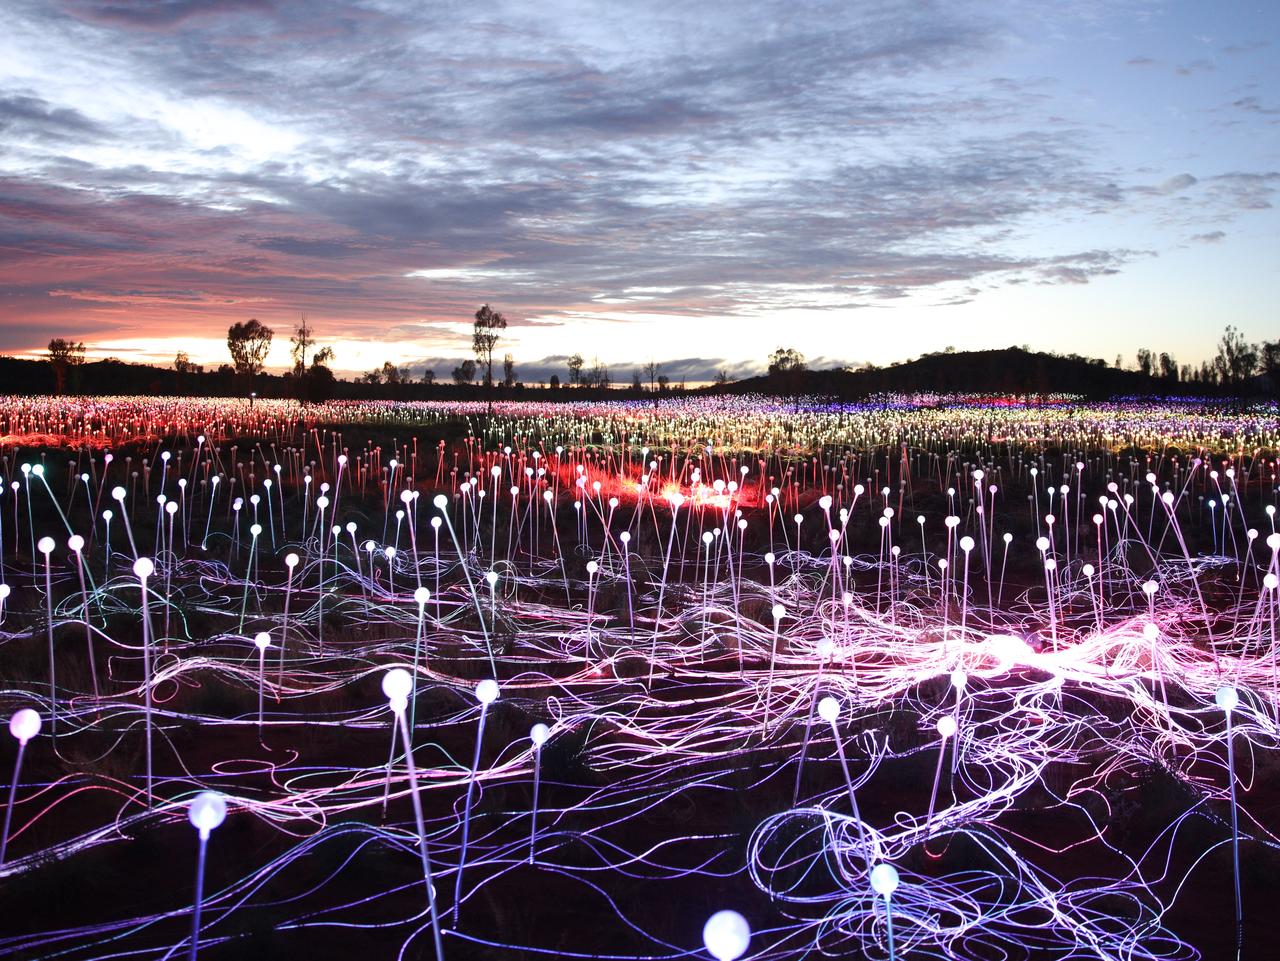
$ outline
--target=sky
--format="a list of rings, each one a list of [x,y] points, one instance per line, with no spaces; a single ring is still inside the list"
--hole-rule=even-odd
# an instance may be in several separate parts
[[[207,364],[227,362],[226,327],[254,316],[277,331],[268,368],[288,365],[288,334],[304,312],[344,374],[392,363],[445,376],[470,350],[471,315],[488,302],[509,319],[498,353],[512,352],[522,380],[544,379],[575,352],[608,365],[616,382],[653,359],[675,380],[756,373],[780,345],[801,350],[813,366],[893,362],[935,350],[1027,346],[1132,362],[1140,346],[1198,364],[1230,322],[1254,340],[1280,336],[1280,3],[1266,2],[761,0],[431,0],[0,0],[0,354],[38,354],[54,335],[85,341],[91,355],[169,364],[178,349]]]

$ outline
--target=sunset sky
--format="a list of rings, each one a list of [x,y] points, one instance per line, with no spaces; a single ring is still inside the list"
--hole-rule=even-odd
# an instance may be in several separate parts
[[[930,350],[1020,345],[1113,358],[1145,346],[1198,364],[1230,322],[1252,339],[1280,337],[1280,3],[1262,2],[758,2],[747,0],[330,3],[325,0],[4,0],[0,41],[0,353],[39,351],[53,335],[85,340],[94,354],[169,364],[178,348],[207,363],[226,362],[226,326],[256,316],[278,332],[269,367],[287,363],[287,332],[304,310],[345,373],[393,362],[443,375],[470,351],[470,315],[488,301],[511,320],[504,343],[525,380],[541,379],[575,351],[609,364],[617,380],[654,358],[677,379],[751,373],[777,345],[795,346],[818,365],[901,360]]]

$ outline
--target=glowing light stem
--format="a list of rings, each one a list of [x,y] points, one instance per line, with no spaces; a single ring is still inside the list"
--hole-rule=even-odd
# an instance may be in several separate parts
[[[667,547],[664,557],[662,578],[660,582],[655,618],[654,631],[652,638],[648,682],[648,687],[652,689],[654,670],[657,654],[657,640],[661,628],[662,606],[665,590],[668,571],[676,529],[677,514],[680,506],[679,501],[671,500],[672,518]]]
[[[473,797],[480,761],[483,735],[488,708],[488,704],[482,701],[478,724],[474,755],[464,803],[463,818],[463,828],[458,865],[455,880],[455,897],[452,909],[454,926],[457,927],[460,904],[463,872],[465,866],[469,839],[469,826]]]
[[[50,553],[53,546],[51,538],[42,538],[41,543],[45,561],[45,580],[46,622],[49,658],[50,712],[50,720],[51,734],[56,737],[57,727],[57,699],[55,654],[53,632],[53,619],[51,585],[51,560]],[[43,550],[46,545],[49,549]]]
[[[443,495],[438,495],[435,501],[437,508],[441,510],[441,515],[453,541],[460,560],[460,565],[467,583],[469,592],[475,606],[479,623],[485,643],[491,669],[495,677],[498,673],[488,630],[475,586],[470,575],[465,556],[463,552],[446,509],[448,505],[447,497]]]
[[[148,558],[140,558],[135,564],[135,573],[139,578],[141,594],[141,616],[143,639],[143,654],[144,662],[143,681],[145,716],[145,749],[146,805],[149,810],[153,803],[152,787],[153,783],[151,667],[151,633],[149,619],[149,604],[147,580],[153,569]]]
[[[20,739],[10,788],[8,796],[2,832],[0,832],[0,865],[4,864],[11,821],[12,811],[16,795],[16,791],[19,781],[21,767],[27,743],[26,739]]]
[[[189,947],[187,957],[189,961],[196,961],[198,951],[199,935],[201,926],[205,865],[209,831],[202,828],[199,832],[194,898],[192,914],[192,924]]]
[[[426,841],[425,827],[418,787],[418,781],[403,703],[393,702],[392,707],[406,750],[406,763],[410,785],[410,793],[415,819],[415,825],[418,837],[420,855],[428,897],[428,902],[434,946],[437,961],[443,961],[444,955],[442,947],[435,889]],[[392,750],[394,754],[394,731],[393,729]]]

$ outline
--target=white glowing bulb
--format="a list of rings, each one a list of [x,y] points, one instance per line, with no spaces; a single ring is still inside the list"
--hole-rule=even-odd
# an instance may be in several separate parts
[[[703,937],[705,947],[716,961],[735,961],[746,952],[750,941],[750,928],[744,917],[735,911],[725,910],[716,913],[710,917],[704,926]]]
[[[393,708],[398,704],[404,705],[412,689],[412,678],[408,671],[402,668],[393,668],[384,674],[381,685],[383,692],[392,703]]]
[[[550,728],[545,724],[541,723],[537,723],[530,729],[530,738],[536,749],[539,748],[548,740],[550,733]]]
[[[957,724],[954,718],[950,715],[945,715],[937,721],[937,730],[941,737],[945,739],[955,735],[957,728]]]
[[[268,632],[259,632],[254,639],[255,644],[260,650],[265,651],[270,644],[270,638]]]
[[[877,894],[887,898],[896,890],[899,884],[899,874],[892,865],[885,863],[880,863],[873,868],[870,874],[870,884]]]
[[[38,712],[30,708],[23,708],[13,714],[9,723],[10,734],[21,743],[24,744],[37,735],[42,725],[42,720]]]
[[[1228,685],[1224,685],[1215,692],[1215,701],[1218,707],[1228,712],[1232,711],[1238,706],[1239,700],[1238,692],[1235,687]]]
[[[414,598],[420,607],[424,606],[430,600],[430,590],[424,586],[420,586],[414,590]]]
[[[51,537],[46,536],[39,539],[37,546],[40,552],[46,555],[50,554],[53,550],[55,546],[55,540]]]
[[[487,706],[497,699],[499,695],[499,687],[496,681],[492,679],[485,679],[478,683],[475,690],[476,698],[482,705]]]
[[[133,566],[133,571],[141,580],[145,580],[153,574],[154,570],[154,563],[150,558],[144,557],[140,557],[135,562]]]
[[[188,808],[188,816],[191,823],[199,831],[201,838],[207,838],[210,832],[222,824],[226,815],[226,802],[222,795],[213,791],[205,791],[196,795],[192,800]]]
[[[834,723],[837,719],[839,715],[840,706],[837,699],[830,696],[826,696],[821,699],[817,706],[817,710],[820,717],[825,721],[829,723]]]

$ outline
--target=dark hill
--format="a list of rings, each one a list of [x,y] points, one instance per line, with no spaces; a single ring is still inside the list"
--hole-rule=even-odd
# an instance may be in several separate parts
[[[1037,352],[1014,347],[999,350],[942,352],[880,368],[818,370],[750,378],[718,388],[733,393],[816,394],[852,400],[880,393],[932,392],[994,394],[1032,394],[1073,393],[1096,399],[1120,395],[1179,394],[1204,392],[1200,384],[1173,383],[1133,371],[1114,368],[1099,360]]]

